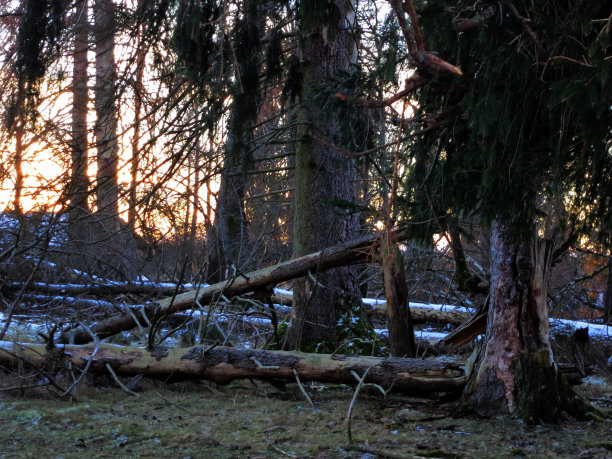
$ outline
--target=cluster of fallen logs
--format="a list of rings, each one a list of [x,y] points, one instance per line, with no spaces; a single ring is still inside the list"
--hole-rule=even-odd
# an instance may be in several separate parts
[[[219,300],[249,293],[260,298],[273,298],[273,285],[298,277],[343,265],[372,261],[377,251],[377,237],[366,237],[358,240],[242,275],[221,283],[197,288],[179,293],[176,287],[161,286],[159,293],[171,294],[167,298],[140,306],[124,306],[122,313],[106,321],[63,331],[56,342],[52,339],[46,344],[31,344],[0,342],[0,363],[7,365],[21,365],[24,361],[38,368],[68,366],[92,372],[111,372],[118,375],[141,375],[168,380],[205,379],[223,383],[239,378],[254,378],[281,381],[312,381],[357,384],[361,376],[367,372],[367,383],[377,384],[386,390],[407,391],[415,390],[435,392],[461,390],[467,378],[460,363],[418,359],[361,357],[232,348],[217,346],[200,346],[176,349],[170,349],[159,346],[147,350],[138,347],[103,344],[100,340],[137,326],[148,327],[176,313],[192,308],[196,305],[204,306]],[[416,308],[411,311],[414,322],[428,321],[461,324],[470,319],[471,314],[454,310],[444,311]],[[111,284],[91,286],[98,291],[119,291],[120,287]],[[37,285],[39,291],[59,293],[61,286]],[[397,230],[392,235],[395,241],[406,239],[406,234]],[[386,314],[382,308],[373,305],[370,314]],[[291,297],[275,298],[288,305]]]

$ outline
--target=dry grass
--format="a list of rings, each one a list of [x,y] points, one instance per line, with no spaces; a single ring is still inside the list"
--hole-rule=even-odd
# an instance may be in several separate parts
[[[22,395],[0,391],[0,457],[161,457],[318,457],[322,458],[353,457],[367,458],[380,457],[580,457],[603,458],[612,456],[612,424],[608,422],[567,422],[559,426],[531,426],[506,417],[492,419],[451,417],[451,407],[438,399],[392,395],[385,401],[379,394],[363,392],[359,397],[352,416],[353,445],[347,445],[346,415],[354,390],[345,387],[307,386],[316,408],[312,410],[295,384],[281,391],[267,384],[246,382],[220,387],[204,383],[185,383],[169,385],[144,381],[139,389],[140,397],[130,396],[121,390],[83,385],[79,388],[78,401],[60,401],[41,392]],[[595,393],[595,382],[584,387],[598,398],[611,397],[610,380],[606,378]]]

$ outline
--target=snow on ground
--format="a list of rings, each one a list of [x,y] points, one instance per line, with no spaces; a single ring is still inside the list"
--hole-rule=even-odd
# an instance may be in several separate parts
[[[447,335],[447,333],[425,330],[414,330],[415,338],[428,341],[438,341],[443,338]],[[375,333],[382,338],[388,338],[388,329],[384,328],[379,329],[374,329]]]
[[[589,336],[600,339],[612,339],[612,326],[608,326],[580,321],[550,318],[551,329],[558,333],[570,333],[579,328],[588,328]],[[234,321],[239,316],[245,321],[255,326],[267,328],[271,327],[271,320],[266,318],[247,316],[234,313],[213,313],[212,317],[220,323]],[[48,324],[34,324],[21,321],[13,321],[10,328],[12,332],[14,328],[17,333],[35,337],[39,331],[46,331]],[[411,302],[410,307],[436,310],[468,312],[474,312],[471,309],[459,306],[440,304],[434,304]],[[445,337],[447,333],[426,329],[424,330],[415,330],[415,336],[423,340],[436,341]],[[207,311],[189,309],[183,312],[184,315],[189,315],[194,318],[207,316]],[[370,305],[384,304],[386,300],[380,299],[363,298],[363,303]],[[159,283],[148,281],[143,284],[165,288],[175,286],[175,284]],[[388,337],[388,329],[374,329],[378,336]],[[293,295],[290,290],[275,288],[274,292],[278,294]],[[287,312],[291,310],[290,306],[274,305],[277,310]],[[4,325],[6,318],[0,311],[0,330]],[[106,302],[99,300],[88,300],[100,306],[106,305]],[[57,297],[58,301],[71,300],[63,297]],[[190,288],[190,284],[183,284],[182,288]],[[85,301],[82,299],[71,299],[75,301]],[[48,301],[49,297],[45,297]]]
[[[567,332],[572,334],[575,329],[588,328],[588,333],[590,337],[596,337],[600,339],[612,339],[612,326],[608,326],[601,324],[595,324],[583,321],[562,319],[550,318],[550,327],[559,333]]]

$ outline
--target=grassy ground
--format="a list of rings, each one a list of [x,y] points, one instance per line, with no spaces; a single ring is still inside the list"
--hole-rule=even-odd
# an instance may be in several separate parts
[[[0,391],[0,457],[216,457],[316,457],[325,458],[348,457],[370,458],[379,457],[577,457],[612,458],[612,422],[566,422],[558,426],[531,426],[510,418],[451,417],[451,406],[431,398],[390,395],[385,401],[379,393],[360,393],[352,417],[353,444],[349,445],[347,439],[347,411],[353,395],[353,389],[341,387],[308,386],[308,391],[317,408],[312,409],[295,385],[279,390],[265,383],[246,382],[223,387],[191,383],[169,385],[149,382],[141,383],[138,398],[114,388],[79,387],[76,401],[62,401],[41,393],[22,395]],[[610,379],[600,379],[582,388],[591,397],[600,400],[611,399]]]

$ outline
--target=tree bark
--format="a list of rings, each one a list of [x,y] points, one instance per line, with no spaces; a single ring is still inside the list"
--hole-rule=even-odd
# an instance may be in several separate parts
[[[336,150],[314,140],[312,135],[338,146],[341,121],[331,106],[322,105],[316,94],[344,73],[349,73],[356,56],[356,43],[350,31],[355,18],[354,1],[334,0],[328,6],[337,10],[338,23],[331,25],[319,24],[311,30],[301,30],[301,53],[304,58],[302,81],[302,104],[299,116],[301,122],[298,132],[299,142],[296,151],[295,175],[296,179],[293,253],[296,257],[356,238],[358,228],[358,217],[347,213],[344,209],[334,209],[333,201],[354,202],[352,160]],[[310,276],[294,281],[294,304],[290,325],[285,335],[284,348],[289,349],[298,349],[309,343],[335,340],[336,311],[347,309],[360,300],[356,269],[352,267],[344,267],[322,273],[315,267]]]
[[[608,275],[606,287],[604,310],[604,324],[610,324],[612,321],[612,257],[608,261]]]
[[[409,305],[408,290],[402,255],[396,245],[385,238],[384,249],[381,253],[385,292],[387,303],[387,318],[389,337],[389,344],[391,355],[398,357],[416,357],[416,346],[410,308]]]
[[[116,25],[114,4],[112,0],[94,0],[94,16],[95,20],[94,33],[96,61],[95,102],[97,120],[95,126],[95,132],[97,152],[97,202],[98,212],[103,218],[103,224],[112,233],[119,231],[118,218],[118,207],[119,191],[117,174],[118,162],[118,149],[116,128],[117,122],[116,91],[116,71],[114,55],[114,41]]]
[[[296,278],[311,272],[325,270],[354,263],[363,263],[371,260],[371,252],[377,250],[378,240],[373,236],[368,236],[354,241],[336,246],[295,259],[256,271],[250,272],[226,282],[222,282],[193,291],[186,292],[145,307],[131,308],[124,315],[93,325],[90,329],[101,339],[135,327],[138,323],[145,324],[149,321],[191,308],[197,299],[201,305],[208,304],[223,295],[230,297],[257,290],[269,289],[276,283]],[[87,330],[81,327],[77,329],[64,332],[60,337],[60,342],[80,344],[87,343],[93,339]],[[406,233],[398,230],[393,233],[392,240],[397,241],[408,238]]]
[[[60,366],[70,364],[72,368],[82,369],[91,361],[89,372],[108,374],[107,363],[118,376],[142,375],[163,380],[210,380],[224,385],[236,379],[253,378],[267,380],[295,382],[297,374],[302,382],[314,381],[356,385],[358,381],[352,373],[362,376],[369,369],[366,381],[399,392],[423,391],[434,392],[461,390],[465,383],[464,370],[457,364],[419,359],[382,358],[241,349],[237,348],[197,346],[189,348],[169,349],[160,346],[151,351],[136,347],[124,347],[105,344],[80,346],[60,346],[48,353],[44,344],[24,344],[0,341],[0,364],[20,366],[29,363],[40,369],[51,366],[56,372]]]
[[[221,271],[218,276],[209,277],[209,281],[222,280],[232,276],[239,270],[244,269],[245,255],[248,251],[242,249],[246,247],[248,241],[247,222],[245,215],[244,202],[247,183],[247,172],[252,166],[252,141],[262,98],[259,82],[261,45],[260,41],[265,31],[264,3],[253,0],[242,2],[242,16],[236,24],[234,51],[236,62],[233,102],[229,120],[225,154],[217,205],[213,243],[219,244],[220,248],[211,250],[212,255],[220,255],[221,259],[214,261]]]
[[[479,412],[486,415],[509,413],[534,422],[549,422],[558,420],[561,413],[563,393],[563,386],[554,361],[550,343],[548,313],[546,297],[546,283],[550,261],[551,247],[543,241],[535,240],[523,242],[517,232],[504,222],[495,221],[491,230],[491,266],[490,301],[486,338],[476,364],[476,369],[472,374],[464,392],[464,400]]]
[[[119,198],[118,167],[119,157],[117,133],[118,112],[117,105],[117,73],[114,53],[116,29],[115,4],[113,0],[94,0],[93,8],[94,16],[95,65],[96,69],[95,94],[96,123],[94,127],[97,152],[96,202],[97,208],[96,219],[94,227],[98,244],[95,255],[100,273],[108,278],[133,280],[136,276],[135,263],[137,257],[134,238],[130,227],[125,225],[119,217]]]
[[[89,13],[88,0],[82,0],[76,9],[75,16],[73,56],[72,107],[72,117],[71,128],[72,132],[71,153],[71,178],[68,191],[70,201],[69,214],[69,238],[74,254],[71,261],[71,265],[79,269],[88,269],[86,250],[90,242],[88,222],[89,211],[88,202],[88,196],[89,178],[87,173],[88,161],[87,118],[89,97],[88,96],[88,60],[87,56],[89,44]]]

